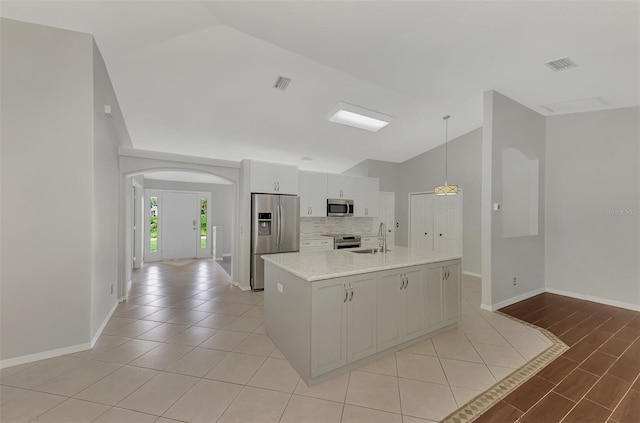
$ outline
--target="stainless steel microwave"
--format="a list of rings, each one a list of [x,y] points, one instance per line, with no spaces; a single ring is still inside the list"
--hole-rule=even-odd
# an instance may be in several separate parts
[[[344,217],[353,216],[353,200],[343,199],[327,199],[327,216]]]

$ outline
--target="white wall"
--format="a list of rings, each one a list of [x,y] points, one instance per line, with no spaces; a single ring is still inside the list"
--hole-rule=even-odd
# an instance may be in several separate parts
[[[93,162],[93,41],[90,35],[1,19],[0,67],[2,94],[1,122],[2,244],[2,265],[0,279],[0,315],[2,339],[0,354],[2,360],[88,343],[91,329],[92,232],[93,186],[92,172]]]
[[[93,43],[93,97],[94,102],[93,171],[93,233],[92,252],[93,256],[92,277],[92,316],[91,337],[93,338],[109,316],[117,301],[118,271],[118,247],[120,194],[118,149],[121,144],[130,144],[128,133],[105,64],[97,46]],[[104,113],[104,105],[111,105],[111,115]]]
[[[503,212],[492,212],[492,203],[503,203],[503,182],[502,178],[503,160],[503,151],[508,148],[517,148],[531,160],[539,160],[539,177],[538,210],[544,210],[545,150],[545,117],[494,91],[485,92],[484,107],[482,183],[482,246],[483,306],[493,307],[517,297],[544,290],[545,247],[545,221],[543,212],[538,214],[538,235],[505,238],[502,233],[503,223]],[[513,277],[517,277],[517,285],[513,285]]]
[[[636,309],[640,306],[639,234],[640,186],[640,108],[636,107],[550,117],[547,119],[546,182],[546,283],[548,288],[601,301]]]

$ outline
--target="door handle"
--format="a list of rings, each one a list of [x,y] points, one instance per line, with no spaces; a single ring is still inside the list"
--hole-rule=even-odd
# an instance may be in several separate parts
[[[351,293],[350,291],[350,296],[349,301],[352,301],[354,295],[353,288],[352,284],[349,284],[350,289]]]
[[[405,289],[409,288],[408,287],[409,279],[407,275],[405,273]]]
[[[346,302],[348,297],[348,289],[346,284],[342,285],[344,286],[345,292],[345,296],[343,300],[343,302]]]
[[[401,282],[400,289],[401,291],[404,287],[404,278],[402,274],[400,274],[400,278]]]
[[[278,224],[277,243],[279,245],[281,244],[282,234],[282,206],[278,205],[277,211],[278,210],[277,218],[278,216]]]

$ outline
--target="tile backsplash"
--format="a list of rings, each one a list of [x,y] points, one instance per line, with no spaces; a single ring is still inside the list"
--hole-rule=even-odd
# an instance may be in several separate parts
[[[329,217],[312,218],[300,217],[300,233],[301,237],[306,237],[325,234],[350,234],[361,235],[377,233],[377,227],[374,229],[375,218]]]

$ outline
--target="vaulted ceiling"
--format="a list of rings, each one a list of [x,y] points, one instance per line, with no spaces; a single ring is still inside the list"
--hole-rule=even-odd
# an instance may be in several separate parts
[[[135,148],[232,160],[247,158],[296,164],[305,169],[340,172],[367,158],[401,162],[445,142],[442,116],[450,113],[450,139],[482,125],[482,93],[494,89],[545,115],[552,114],[541,105],[600,97],[606,104],[602,108],[640,105],[640,10],[638,1],[567,2],[563,1],[408,1],[253,1],[128,1],[3,1],[0,13],[3,17],[93,34],[105,60]],[[327,112],[338,100],[393,116],[393,122],[376,134],[326,121]],[[580,66],[556,73],[543,63],[568,56]],[[279,74],[293,79],[285,92],[272,88]]]

